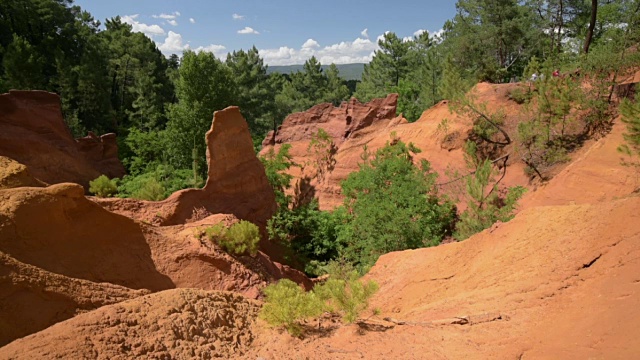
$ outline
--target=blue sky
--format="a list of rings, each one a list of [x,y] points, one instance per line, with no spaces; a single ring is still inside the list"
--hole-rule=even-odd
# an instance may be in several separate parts
[[[406,0],[385,1],[375,0],[326,0],[322,1],[296,0],[75,0],[75,4],[90,12],[94,17],[102,22],[106,19],[120,15],[124,21],[133,25],[135,31],[143,32],[156,42],[165,56],[174,53],[181,54],[185,49],[213,51],[219,58],[234,50],[250,48],[255,45],[268,65],[300,64],[314,54],[323,64],[338,63],[368,62],[377,47],[377,38],[387,31],[395,32],[399,37],[411,37],[419,31],[438,32],[446,21],[455,15],[455,0],[434,1]]]

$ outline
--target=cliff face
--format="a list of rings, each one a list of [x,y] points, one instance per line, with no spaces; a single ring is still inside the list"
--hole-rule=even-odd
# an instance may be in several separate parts
[[[134,218],[165,226],[183,224],[194,216],[194,210],[198,209],[209,214],[232,214],[240,219],[250,221],[261,226],[265,226],[267,221],[275,212],[277,207],[273,191],[268,182],[263,165],[255,155],[247,123],[242,116],[238,107],[231,107],[215,112],[210,130],[206,133],[208,172],[208,179],[203,189],[189,189],[178,191],[165,200],[157,202],[143,201],[131,199],[94,199],[109,210]]]
[[[304,169],[293,168],[289,171],[295,178],[292,184],[299,183],[306,185],[302,191],[306,197],[318,196],[321,209],[328,210],[340,205],[343,200],[340,184],[351,173],[358,170],[364,145],[372,154],[394,138],[415,145],[423,151],[415,156],[415,160],[427,159],[433,170],[440,174],[439,184],[449,181],[444,175],[447,170],[458,171],[462,174],[469,172],[464,162],[463,146],[473,128],[474,118],[456,115],[450,111],[448,103],[443,101],[426,110],[416,122],[410,123],[400,115],[396,117],[397,95],[393,94],[383,99],[376,99],[366,104],[361,104],[354,99],[336,108],[329,104],[318,105],[305,112],[293,114],[286,118],[275,136],[271,133],[265,138],[262,156],[272,149],[276,151],[284,144],[291,144],[290,152],[295,163],[305,165]],[[478,102],[486,103],[488,111],[501,111],[504,115],[505,127],[514,139],[517,128],[517,122],[520,106],[509,98],[509,93],[519,84],[492,84],[480,83],[472,90]],[[335,147],[333,155],[334,163],[331,170],[320,177],[313,167],[313,151],[309,148],[312,138],[321,128],[328,133]],[[503,186],[528,185],[528,180],[513,151],[507,173],[502,182]],[[455,190],[443,186],[442,191],[454,194]],[[513,147],[509,147],[503,151],[512,152]],[[447,126],[442,126],[444,119]]]
[[[55,114],[59,109],[56,96],[47,93],[29,92],[1,98],[4,109],[11,107],[1,124],[9,131],[0,133],[15,145],[22,143],[12,137],[25,136],[34,148],[27,149],[0,143],[0,148],[16,152],[36,165],[28,167],[0,155],[0,285],[0,345],[41,330],[83,312],[166,289],[183,288],[232,291],[250,298],[259,298],[262,287],[280,278],[291,278],[309,290],[312,282],[300,272],[272,261],[268,254],[260,253],[254,258],[230,255],[201,235],[206,227],[221,223],[229,225],[243,218],[263,226],[276,209],[275,199],[262,165],[255,155],[247,125],[237,108],[229,108],[215,113],[211,129],[207,134],[209,178],[204,189],[182,190],[163,202],[147,202],[128,199],[88,199],[81,184],[55,182],[64,179],[89,179],[96,174],[84,157],[99,162],[115,155],[115,138],[109,135],[99,138],[91,135],[75,143]],[[32,176],[31,170],[55,184],[48,187]],[[35,121],[37,115],[43,115],[46,121]],[[55,169],[49,163],[70,168]],[[200,340],[192,346],[204,346]]]
[[[616,148],[623,142],[624,125],[617,119],[611,133],[572,154],[572,161],[546,184],[530,190],[521,201],[521,212],[510,222],[496,224],[464,241],[436,247],[389,253],[382,256],[364,279],[376,281],[381,286],[371,301],[370,309],[378,309],[378,316],[365,311],[360,325],[333,328],[326,326],[331,335],[302,341],[271,332],[258,336],[248,357],[281,354],[283,359],[305,358],[332,359],[338,354],[359,358],[456,359],[581,359],[593,358],[622,359],[635,358],[640,351],[636,325],[640,320],[640,213],[639,183],[635,169],[622,165]],[[423,118],[443,110],[437,106],[428,111]]]
[[[74,140],[63,119],[58,95],[42,91],[11,91],[10,93],[0,95],[0,155],[13,159],[26,166],[32,175],[39,180],[52,184],[66,182],[74,182],[88,188],[88,183],[102,174],[112,177],[123,177],[124,169],[117,156],[117,146],[115,142],[115,134],[109,134],[98,137],[92,134],[85,138]]]

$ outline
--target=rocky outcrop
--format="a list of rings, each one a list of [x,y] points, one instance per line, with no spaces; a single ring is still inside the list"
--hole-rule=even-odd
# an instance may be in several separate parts
[[[263,224],[273,215],[276,209],[275,196],[266,176],[264,167],[255,154],[248,126],[238,107],[229,107],[223,110],[215,112],[211,128],[206,135],[207,149],[208,175],[207,183],[202,191],[217,205],[213,208],[207,210],[212,213],[231,213],[241,219]]]
[[[104,282],[100,283],[65,276],[46,271],[38,267],[20,262],[0,251],[0,310],[0,347],[14,340],[44,329],[54,324],[68,319],[79,313],[96,309],[102,306],[116,303],[148,294],[148,290],[134,290],[125,287]]]
[[[356,131],[372,125],[375,122],[395,119],[396,113],[398,94],[390,94],[385,98],[375,99],[368,103],[362,104],[354,98],[347,102],[343,102],[340,107],[335,107],[329,103],[319,104],[304,112],[295,113],[288,116],[275,134],[271,130],[263,142],[264,147],[271,145],[308,140],[321,128],[331,136],[337,146],[347,139]]]
[[[125,170],[118,157],[118,149],[117,145],[116,134],[112,133],[96,136],[92,131],[86,137],[75,139],[80,152],[87,161],[102,174],[104,174],[111,178],[120,178],[125,175]]]
[[[266,176],[264,167],[255,154],[247,123],[242,116],[238,107],[229,107],[223,110],[215,112],[211,127],[206,136],[207,148],[208,178],[204,189],[189,189],[176,192],[164,201],[154,202],[129,199],[96,199],[94,200],[109,210],[137,219],[151,222],[163,226],[184,224],[194,216],[194,211],[201,211],[210,214],[231,214],[242,220],[247,220],[263,227],[276,210],[275,196]]]
[[[338,353],[346,358],[471,359],[587,359],[591,358],[624,359],[635,358],[640,351],[637,324],[640,320],[640,216],[640,196],[634,195],[616,201],[593,204],[537,207],[524,210],[508,223],[498,224],[462,242],[430,248],[390,253],[382,256],[364,279],[376,281],[380,287],[370,303],[370,309],[378,309],[379,316],[367,311],[362,314],[364,323],[335,329],[326,323],[323,328],[331,335],[302,340],[270,331],[264,333],[256,339],[247,358],[292,359],[303,358],[334,359]],[[367,327],[372,318],[377,328]]]
[[[206,227],[220,223],[230,224],[239,220],[233,215],[217,214],[183,225],[159,227],[142,223],[108,211],[85,197],[82,187],[78,184],[64,183],[43,188],[23,187],[0,190],[0,332],[0,345],[71,317],[80,311],[89,310],[154,291],[176,288],[194,288],[233,291],[251,298],[259,298],[262,290],[267,284],[284,277],[291,278],[307,288],[311,287],[311,281],[298,271],[271,261],[267,255],[260,253],[255,259],[248,256],[231,256],[202,235]]]
[[[251,344],[254,337],[251,328],[257,316],[259,304],[234,293],[216,292],[191,289],[167,290],[113,305],[109,305],[55,325],[41,332],[16,341],[0,349],[0,358],[23,359],[55,358],[76,359],[92,358],[109,359],[124,358],[173,359],[187,359],[238,358]]]
[[[145,229],[142,225],[124,217],[107,211],[84,197],[84,190],[79,184],[63,183],[44,188],[19,188],[0,191],[0,250],[19,261],[64,276],[96,282],[106,282],[134,289],[148,289],[154,291],[172,288],[174,285],[170,278],[158,272],[154,263],[151,249],[146,237]]]
[[[328,210],[340,205],[343,200],[340,184],[351,173],[358,170],[364,145],[372,153],[394,138],[416,145],[423,151],[415,156],[416,161],[427,159],[435,171],[442,175],[448,169],[462,173],[467,172],[462,149],[472,127],[474,119],[452,113],[447,102],[443,101],[425,111],[416,122],[410,123],[401,116],[395,117],[397,101],[397,95],[393,94],[383,99],[376,99],[366,104],[361,104],[354,100],[335,108],[329,104],[318,105],[305,112],[290,115],[284,122],[275,136],[271,133],[265,139],[261,156],[273,149],[277,151],[284,143],[292,145],[290,151],[295,163],[305,165],[305,169],[293,168],[289,171],[295,178],[294,182],[305,185],[303,189],[297,189],[298,193],[306,193],[308,197],[314,196],[318,198],[321,209]],[[518,128],[511,125],[516,122],[520,106],[509,99],[509,94],[518,84],[494,84],[480,83],[474,89],[477,101],[486,103],[490,111],[501,110],[505,115],[504,121],[511,133]],[[314,167],[313,152],[308,149],[313,136],[321,127],[330,135],[335,147],[333,156],[334,162],[331,170],[320,180]],[[528,179],[513,155],[510,160],[511,167],[502,183],[510,186],[528,184]],[[443,190],[454,195],[455,189],[444,188]],[[448,179],[440,178],[439,182],[445,183]],[[440,126],[446,118],[446,126]],[[291,195],[295,195],[295,190],[291,190]],[[295,183],[291,185],[296,189]]]
[[[73,138],[63,119],[58,95],[42,91],[12,91],[9,93],[0,95],[0,155],[13,159],[26,166],[32,175],[39,180],[52,184],[66,182],[72,182],[80,184],[87,188],[89,182],[102,174],[112,177],[121,177],[125,172],[117,157],[114,135],[106,135],[99,141],[83,139],[78,143]]]
[[[26,166],[23,165],[7,157],[0,156],[0,190],[4,189],[20,187],[41,187],[46,185],[32,176],[31,175]]]

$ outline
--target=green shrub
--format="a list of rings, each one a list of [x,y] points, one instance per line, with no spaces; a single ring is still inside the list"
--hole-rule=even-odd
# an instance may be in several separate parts
[[[359,314],[367,308],[369,299],[378,289],[378,285],[373,281],[363,282],[359,280],[359,272],[349,264],[342,262],[332,261],[329,265],[329,279],[323,284],[315,287],[314,291],[320,299],[326,301],[326,307],[332,311],[343,313],[343,320],[348,323],[354,322],[358,318]]]
[[[502,197],[499,191],[498,183],[495,179],[498,174],[496,169],[490,160],[482,159],[478,156],[476,144],[470,141],[465,144],[465,159],[468,169],[473,172],[464,178],[467,209],[461,214],[454,233],[454,237],[459,240],[463,240],[481,231],[490,227],[497,221],[507,222],[513,218],[517,202],[522,196],[526,190],[523,186],[510,187]]]
[[[278,283],[267,286],[264,290],[265,298],[265,303],[260,312],[260,317],[272,326],[284,326],[293,336],[299,336],[302,330],[297,321],[318,316],[322,313],[324,307],[322,301],[312,292],[305,292],[299,285],[288,279],[282,279]]]
[[[328,261],[337,258],[340,246],[337,240],[337,227],[345,216],[343,206],[331,212],[318,210],[318,201],[314,199],[311,203],[303,205],[293,209],[280,209],[268,222],[267,229],[270,240],[284,245],[291,254],[290,262],[292,266],[302,269],[307,274],[311,276],[318,276],[326,273],[321,269]]]
[[[285,190],[289,188],[293,176],[286,172],[290,167],[295,165],[289,152],[291,145],[289,144],[283,144],[276,153],[272,147],[264,156],[259,158],[265,168],[265,172],[268,180],[274,191],[279,209],[287,209],[291,200],[291,196],[285,194]]]
[[[134,176],[125,176],[120,183],[118,190],[120,197],[127,197],[148,200],[158,201],[166,198],[178,190],[202,186],[203,182],[202,178],[198,178],[194,184],[193,171],[184,169],[175,169],[171,166],[154,164],[151,171]]]
[[[529,89],[524,89],[520,87],[518,87],[514,89],[509,93],[509,98],[519,104],[522,104],[527,103],[531,100],[532,96],[532,91]]]
[[[165,193],[165,188],[156,180],[152,178],[147,180],[139,189],[132,194],[132,197],[136,199],[152,201],[158,201],[162,200],[166,198]]]
[[[359,275],[353,266],[345,262],[332,261],[328,266],[330,277],[324,284],[318,285],[311,291],[306,293],[296,284],[288,279],[284,279],[277,283],[264,288],[265,298],[265,303],[259,316],[273,326],[284,326],[292,335],[300,336],[302,329],[298,322],[303,320],[318,316],[324,311],[342,313],[344,321],[349,323],[355,321],[361,312],[367,308],[369,299],[378,290],[378,285],[372,281],[364,283],[358,279]]]
[[[102,175],[94,180],[89,182],[90,188],[89,186],[89,191],[95,195],[99,197],[112,197],[118,193],[117,185],[115,180],[110,180],[106,175]]]
[[[205,229],[205,233],[208,239],[212,241],[213,242],[219,242],[220,240],[221,239],[225,237],[227,232],[227,228],[221,223],[214,225]]]
[[[359,171],[351,173],[342,184],[346,217],[338,226],[338,242],[345,245],[343,255],[363,272],[374,264],[380,255],[390,252],[438,245],[445,235],[450,234],[455,217],[455,208],[453,204],[438,196],[435,181],[437,175],[426,160],[421,160],[418,167],[413,163],[413,155],[421,151],[411,144],[406,144],[397,138],[378,150],[372,157],[366,149],[362,156],[364,163],[360,165]]]
[[[219,245],[229,253],[239,255],[249,253],[252,257],[257,254],[260,237],[259,228],[251,222],[242,220],[238,223],[234,224],[227,230],[225,234],[218,239]]]

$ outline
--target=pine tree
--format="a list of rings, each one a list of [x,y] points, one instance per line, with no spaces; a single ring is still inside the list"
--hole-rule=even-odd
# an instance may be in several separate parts
[[[620,107],[622,121],[626,124],[627,131],[624,136],[626,143],[618,147],[618,151],[628,156],[629,160],[625,160],[622,162],[626,165],[635,167],[640,175],[640,101],[632,102],[628,100],[624,100]]]

